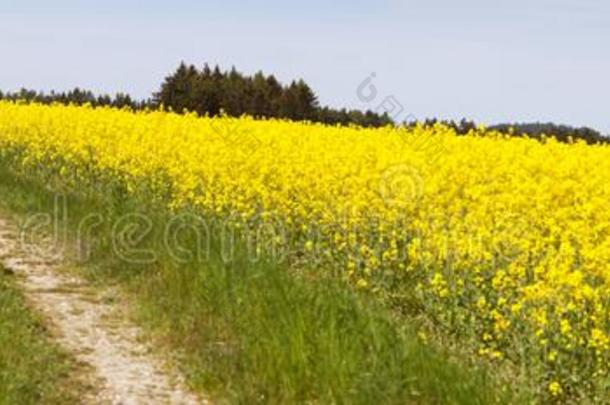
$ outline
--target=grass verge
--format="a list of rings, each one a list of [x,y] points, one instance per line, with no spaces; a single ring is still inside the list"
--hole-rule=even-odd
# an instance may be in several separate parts
[[[83,388],[72,377],[76,371],[75,363],[50,341],[48,334],[40,319],[29,311],[20,292],[12,279],[15,275],[9,275],[9,271],[0,265],[0,404],[54,404],[77,403],[79,390]]]
[[[73,195],[66,200],[67,233],[74,236],[83,220],[93,213],[102,213],[103,222],[89,238],[91,254],[82,268],[89,278],[100,283],[117,283],[130,293],[138,319],[165,347],[178,354],[180,366],[194,389],[212,396],[217,402],[240,403],[437,403],[466,404],[509,403],[522,402],[525,397],[514,387],[500,387],[490,375],[490,369],[458,358],[442,348],[423,343],[417,336],[417,329],[369,297],[324,274],[261,260],[255,263],[248,260],[245,246],[237,241],[232,261],[228,262],[222,258],[219,238],[210,234],[211,254],[204,262],[193,259],[179,264],[165,252],[160,243],[168,219],[163,211],[144,202],[110,196],[87,200]],[[22,180],[3,168],[0,172],[0,189],[5,207],[17,214],[48,213],[58,212],[54,197],[41,184]],[[155,261],[122,260],[117,257],[113,232],[118,219],[133,213],[144,214],[152,226],[144,238],[136,238],[138,252],[155,252]],[[198,241],[186,238],[182,246],[193,246]]]

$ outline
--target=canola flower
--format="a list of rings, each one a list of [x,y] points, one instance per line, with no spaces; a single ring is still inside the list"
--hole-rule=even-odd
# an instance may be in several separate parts
[[[238,224],[281,224],[282,234],[275,239],[322,269],[335,271],[358,287],[395,298],[412,288],[425,312],[477,347],[475,352],[491,361],[509,360],[523,366],[539,384],[541,396],[598,399],[607,397],[610,345],[610,148],[606,146],[508,137],[481,128],[461,137],[445,126],[367,129],[249,118],[203,118],[158,111],[136,113],[116,109],[0,102],[0,159],[22,175],[40,179],[60,178],[62,186],[81,193],[95,189],[100,182],[118,182],[135,195],[144,188],[174,211],[193,210]]]

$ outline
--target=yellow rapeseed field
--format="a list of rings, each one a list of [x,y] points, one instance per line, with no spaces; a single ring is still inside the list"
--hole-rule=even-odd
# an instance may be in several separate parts
[[[476,354],[497,362],[513,361],[538,381],[541,391],[558,398],[603,392],[610,378],[610,147],[508,137],[482,129],[461,137],[445,126],[368,129],[247,118],[206,118],[162,112],[134,112],[101,108],[0,102],[0,157],[21,173],[37,178],[57,174],[72,189],[86,190],[100,181],[117,181],[134,194],[146,189],[176,211],[186,209],[236,223],[271,224],[278,246],[288,247],[288,259],[336,272],[359,287],[399,301],[408,289],[426,314],[472,345]]]

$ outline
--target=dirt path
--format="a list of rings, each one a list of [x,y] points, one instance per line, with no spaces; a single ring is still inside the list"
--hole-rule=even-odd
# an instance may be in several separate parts
[[[166,369],[162,360],[155,355],[149,346],[141,342],[138,328],[127,321],[118,294],[110,290],[101,291],[80,278],[60,272],[58,268],[62,260],[61,255],[56,252],[45,252],[42,244],[23,243],[15,225],[5,218],[0,216],[0,263],[15,273],[29,302],[47,319],[51,329],[57,337],[60,345],[91,370],[93,392],[82,400],[84,404],[187,404],[205,403],[186,390],[182,381]]]

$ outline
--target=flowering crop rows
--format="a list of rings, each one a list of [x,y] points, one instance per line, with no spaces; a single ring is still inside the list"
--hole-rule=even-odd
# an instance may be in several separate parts
[[[397,294],[408,284],[426,312],[475,346],[477,354],[494,361],[510,361],[522,366],[537,380],[543,396],[600,399],[606,394],[610,355],[610,147],[506,137],[481,129],[460,137],[446,127],[364,129],[246,118],[206,118],[162,112],[132,112],[112,109],[0,102],[0,157],[16,171],[32,178],[60,177],[71,190],[87,190],[104,181],[117,181],[133,194],[145,187],[174,211],[187,209],[218,218],[251,224],[282,224],[273,230],[277,245],[290,245],[289,254],[323,269],[335,271],[361,288],[385,294]]]

